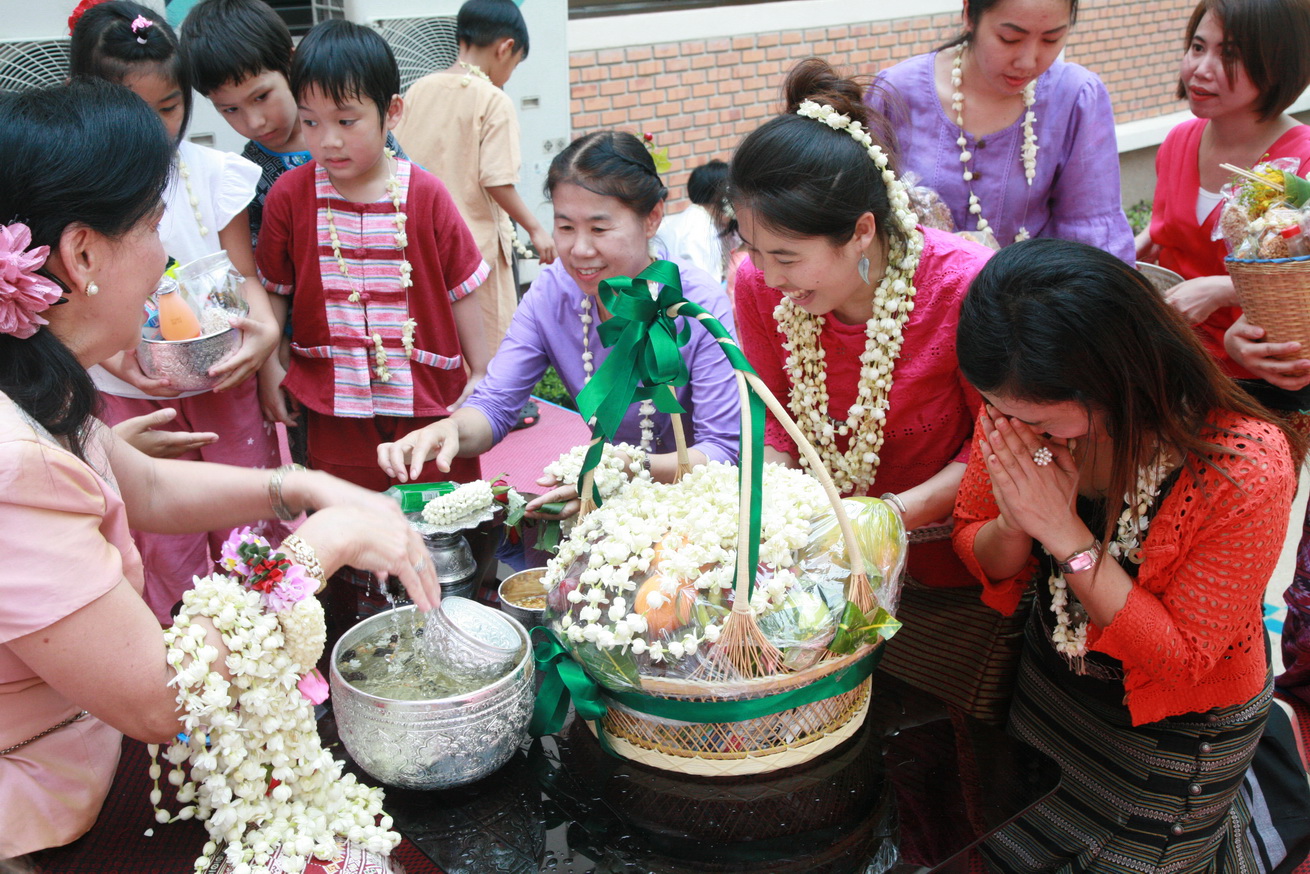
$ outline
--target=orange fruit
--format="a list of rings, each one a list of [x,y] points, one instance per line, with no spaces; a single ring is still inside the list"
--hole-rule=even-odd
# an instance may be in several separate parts
[[[681,584],[674,596],[665,595],[660,589],[665,578],[656,572],[650,576],[640,585],[634,600],[633,611],[643,616],[646,620],[649,628],[648,639],[656,639],[661,633],[669,634],[690,622],[696,599],[695,585],[689,582]],[[663,599],[659,607],[651,606],[649,600],[652,593],[659,593]]]

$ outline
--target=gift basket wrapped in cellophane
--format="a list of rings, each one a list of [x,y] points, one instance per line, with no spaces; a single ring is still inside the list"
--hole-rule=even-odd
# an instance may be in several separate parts
[[[544,675],[532,727],[535,734],[551,734],[562,725],[570,699],[609,752],[652,767],[710,776],[764,773],[800,764],[838,746],[858,729],[869,706],[869,679],[885,641],[900,626],[893,617],[907,542],[899,516],[878,499],[842,499],[823,465],[792,419],[754,372],[728,331],[701,307],[683,298],[676,266],[661,260],[633,279],[623,277],[601,283],[601,299],[611,314],[600,333],[611,352],[577,400],[594,433],[578,480],[583,512],[542,579],[548,593],[544,627],[535,630],[537,662]],[[674,388],[690,381],[680,348],[688,340],[692,320],[711,332],[735,369],[741,403],[741,467],[714,462],[691,468]],[[659,484],[643,477],[603,491],[597,485],[630,460],[613,456],[628,447],[608,446],[631,402],[647,400],[672,417],[679,462],[676,482]],[[810,461],[811,473],[762,462],[766,408],[774,414]]]
[[[1310,181],[1296,174],[1302,169],[1298,158],[1280,158],[1258,163],[1251,171],[1231,165],[1222,165],[1238,177],[1224,187],[1220,218],[1215,230],[1215,239],[1223,239],[1231,253],[1225,262],[1237,296],[1248,321],[1263,328],[1269,342],[1299,341],[1303,349],[1310,348]],[[1304,351],[1287,357],[1300,358]]]

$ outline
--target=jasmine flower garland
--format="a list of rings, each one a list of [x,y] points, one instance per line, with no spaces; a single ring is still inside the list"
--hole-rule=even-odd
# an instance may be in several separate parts
[[[991,226],[982,214],[982,204],[970,185],[976,174],[969,167],[973,154],[967,148],[963,115],[964,105],[962,61],[967,43],[962,43],[955,48],[951,71],[952,105],[959,134],[956,142],[961,149],[959,159],[963,167],[963,179],[969,186],[969,213],[977,217],[976,229],[984,232]],[[1037,81],[1033,79],[1021,91],[1024,105],[1023,128],[1024,139],[1021,154],[1027,186],[1031,187],[1035,176],[1038,145],[1034,127],[1036,116],[1033,108]],[[1020,242],[1029,238],[1031,233],[1021,225],[1013,241]]]
[[[1142,560],[1140,547],[1149,525],[1148,516],[1171,469],[1166,455],[1160,454],[1150,464],[1139,470],[1134,493],[1124,494],[1125,507],[1116,523],[1116,538],[1109,544],[1108,551],[1113,558],[1126,558],[1135,564],[1140,564]],[[1052,597],[1051,611],[1055,614],[1055,625],[1051,633],[1052,644],[1056,650],[1072,663],[1075,672],[1082,674],[1087,650],[1088,618],[1072,593],[1058,568],[1052,562],[1052,571],[1048,581],[1048,588]],[[1076,625],[1070,609],[1071,601],[1080,617]]]
[[[461,485],[453,491],[435,498],[428,502],[422,512],[422,521],[438,526],[449,526],[462,520],[474,517],[491,507],[494,501],[494,495],[491,484],[485,481],[479,480]]]
[[[594,470],[594,480],[602,498],[607,500],[631,480],[651,480],[646,465],[649,457],[645,450],[626,443],[604,445],[601,461]],[[589,446],[584,444],[565,452],[555,461],[545,466],[543,473],[554,477],[560,484],[577,486],[586,453]],[[626,468],[620,453],[628,458]]]
[[[873,314],[866,324],[866,347],[860,357],[860,375],[856,397],[843,422],[830,416],[824,355],[820,340],[825,317],[809,315],[785,296],[773,312],[787,353],[785,368],[791,380],[788,405],[798,425],[823,460],[839,491],[844,494],[865,493],[876,478],[894,368],[903,343],[903,328],[913,309],[916,289],[913,283],[924,241],[905,186],[889,168],[887,156],[857,121],[838,113],[830,106],[804,101],[796,114],[819,121],[836,130],[844,130],[864,148],[881,173],[901,239],[892,236],[887,269],[873,292]],[[844,453],[837,448],[836,438],[850,436],[850,445]],[[808,466],[808,460],[802,455],[801,462]]]
[[[246,528],[224,544],[222,566],[233,575],[216,574],[200,579],[184,597],[181,613],[164,635],[185,730],[164,753],[181,808],[174,817],[157,807],[162,797],[157,782],[162,770],[155,760],[150,773],[156,784],[150,795],[159,822],[196,818],[203,820],[210,838],[194,866],[198,874],[208,869],[223,843],[225,861],[247,874],[268,874],[275,851],[282,870],[300,871],[310,856],[329,861],[340,857],[339,841],[349,840],[376,854],[387,855],[400,841],[382,807],[382,791],[359,785],[320,744],[311,701],[297,688],[322,652],[326,634],[322,609],[313,595],[318,582]],[[205,642],[205,628],[193,621],[203,615],[221,634],[229,652],[226,662],[231,682],[213,669],[219,651]],[[190,763],[189,780],[182,764]]]

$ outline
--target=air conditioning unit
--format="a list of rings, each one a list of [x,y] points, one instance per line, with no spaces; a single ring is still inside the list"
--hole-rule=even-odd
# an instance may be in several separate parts
[[[11,41],[0,42],[0,92],[18,91],[61,84],[67,79],[69,63],[69,38],[52,38],[48,39]]]
[[[568,12],[566,0],[519,0],[530,33],[530,56],[519,66],[504,89],[513,101],[521,130],[522,171],[518,191],[546,228],[553,224],[551,209],[541,193],[550,161],[571,139],[567,18]],[[456,59],[455,18],[463,0],[349,0],[346,13],[354,20],[369,23],[385,38],[395,53],[401,72],[402,91],[424,75],[448,68]]]
[[[395,55],[400,72],[402,93],[423,76],[450,67],[457,60],[456,20],[454,15],[414,18],[391,18],[374,21],[372,25],[391,47]]]

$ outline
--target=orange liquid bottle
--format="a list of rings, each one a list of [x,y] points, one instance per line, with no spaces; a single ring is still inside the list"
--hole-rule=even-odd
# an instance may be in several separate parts
[[[201,330],[199,319],[183,298],[176,283],[165,278],[157,289],[156,295],[159,311],[160,332],[165,340],[173,341],[193,339],[200,336]]]

